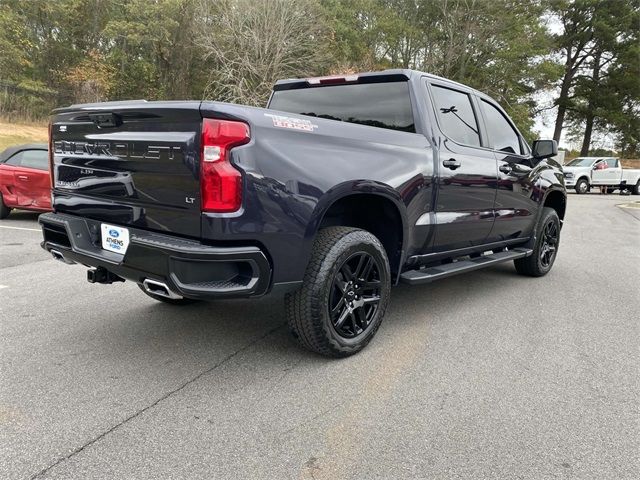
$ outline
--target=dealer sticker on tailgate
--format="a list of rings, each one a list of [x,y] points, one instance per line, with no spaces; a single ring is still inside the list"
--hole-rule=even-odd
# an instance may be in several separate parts
[[[102,248],[111,251],[122,254],[126,253],[129,243],[129,233],[128,229],[103,223],[101,227]]]

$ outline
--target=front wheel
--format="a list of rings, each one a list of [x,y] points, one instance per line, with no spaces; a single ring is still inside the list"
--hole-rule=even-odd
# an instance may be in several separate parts
[[[385,251],[379,240],[369,232],[349,227],[330,227],[320,231],[315,240],[312,253],[301,288],[285,297],[286,316],[291,332],[303,347],[323,355],[333,357],[346,357],[363,349],[371,340],[381,324],[389,301],[391,280],[389,262]]]
[[[560,236],[560,221],[556,211],[552,208],[544,207],[536,229],[536,239],[532,255],[522,258],[514,260],[516,270],[519,274],[528,276],[537,277],[546,275],[551,269],[556,258],[559,246]]]
[[[589,193],[588,192],[590,188],[587,180],[583,178],[584,179],[581,179],[576,183],[575,188],[576,193],[581,194]]]

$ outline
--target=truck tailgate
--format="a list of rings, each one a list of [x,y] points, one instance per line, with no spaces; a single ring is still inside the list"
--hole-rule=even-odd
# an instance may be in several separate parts
[[[53,166],[54,210],[83,216],[117,225],[128,226],[193,237],[200,237],[200,144],[201,118],[199,111],[200,102],[159,102],[150,103],[137,101],[122,103],[118,102],[79,106],[58,110],[52,122],[51,131],[54,159]]]

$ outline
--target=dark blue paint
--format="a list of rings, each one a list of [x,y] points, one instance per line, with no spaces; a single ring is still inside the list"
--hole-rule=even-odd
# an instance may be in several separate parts
[[[552,160],[534,161],[530,155],[510,155],[484,147],[472,148],[454,143],[438,129],[426,84],[434,80],[479,97],[488,98],[470,88],[415,71],[397,70],[384,75],[405,75],[408,80],[417,133],[396,131],[264,109],[214,102],[121,102],[76,106],[58,110],[53,122],[56,179],[72,183],[58,185],[54,192],[54,211],[192,239],[214,246],[259,246],[272,264],[272,283],[298,282],[302,279],[317,230],[324,215],[334,202],[349,195],[374,194],[392,204],[402,222],[402,249],[406,265],[450,250],[469,248],[497,241],[528,241],[546,196],[551,190],[565,191],[560,166]],[[250,126],[251,142],[232,150],[231,160],[243,174],[243,205],[241,211],[230,214],[201,213],[199,178],[200,128],[202,117],[241,120]],[[311,132],[274,126],[273,114],[308,120],[315,126]],[[98,129],[89,115],[102,112],[114,113],[118,127]],[[451,171],[442,164],[450,158],[461,162],[460,168]],[[512,171],[503,174],[498,167],[508,163]],[[111,156],[100,151],[100,142],[108,146]],[[482,137],[486,141],[483,120],[479,118]],[[278,89],[298,84],[284,81]],[[65,133],[55,127],[65,124]]]

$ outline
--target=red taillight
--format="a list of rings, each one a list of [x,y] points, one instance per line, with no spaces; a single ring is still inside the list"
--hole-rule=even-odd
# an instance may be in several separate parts
[[[54,186],[54,162],[53,157],[54,159],[53,142],[52,137],[53,127],[52,122],[49,122],[48,129],[48,153],[49,163],[50,183],[50,187],[53,188]]]
[[[249,126],[241,122],[204,118],[202,126],[201,177],[201,201],[202,211],[211,212],[234,212],[240,208],[242,199],[242,178],[240,172],[232,166],[229,160],[229,152],[233,147],[247,143],[250,139]]]

